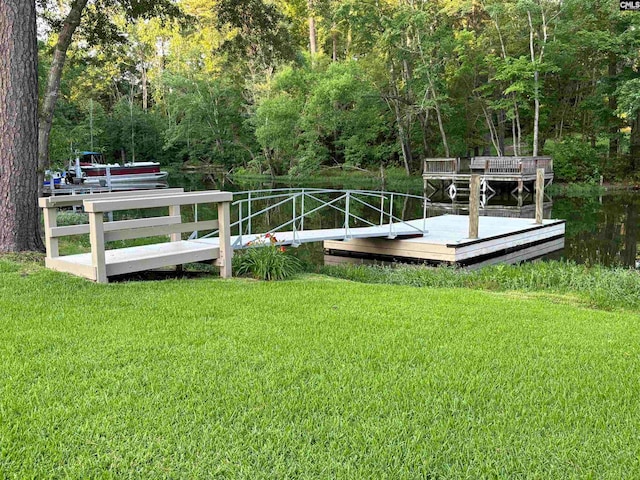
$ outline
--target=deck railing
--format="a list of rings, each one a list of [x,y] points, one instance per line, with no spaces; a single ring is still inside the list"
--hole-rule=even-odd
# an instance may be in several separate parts
[[[459,173],[459,158],[430,158],[424,160],[424,173]]]
[[[424,175],[455,174],[468,174],[472,171],[480,173],[495,175],[504,175],[535,174],[538,168],[544,168],[546,173],[553,173],[553,162],[551,157],[497,157],[480,156],[468,158],[430,158],[424,160]]]
[[[39,204],[43,211],[45,228],[46,256],[45,263],[47,267],[85,277],[105,284],[108,280],[108,276],[206,260],[216,260],[221,272],[221,276],[227,278],[231,276],[232,250],[230,240],[230,217],[229,212],[233,194],[219,191],[185,192],[182,188],[153,192],[127,192],[40,198]],[[170,238],[168,242],[137,247],[136,256],[116,263],[114,254],[108,262],[106,244],[110,242],[166,235]],[[183,243],[181,234],[198,230],[218,230],[219,247],[195,252],[163,247],[178,242]],[[79,259],[82,255],[60,256],[58,243],[61,237],[88,234],[90,238],[91,252],[88,259]],[[183,223],[180,208],[184,205],[196,205],[204,203],[218,204],[218,220],[198,221]],[[57,226],[58,208],[81,205],[88,216],[88,224],[65,226]],[[168,209],[168,213],[149,217],[104,222],[104,216],[110,211],[157,209]]]
[[[473,171],[481,171],[487,174],[499,175],[528,174],[535,174],[538,168],[544,168],[546,173],[553,173],[553,165],[551,157],[472,157],[470,166]]]

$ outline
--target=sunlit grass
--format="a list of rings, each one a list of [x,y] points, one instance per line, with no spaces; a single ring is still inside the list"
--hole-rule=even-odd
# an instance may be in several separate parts
[[[317,276],[282,282],[207,279],[97,284],[42,269],[34,264],[0,259],[0,477],[17,478],[336,478],[634,478],[640,476],[638,421],[640,417],[640,336],[637,313],[588,310],[508,293],[363,284]]]

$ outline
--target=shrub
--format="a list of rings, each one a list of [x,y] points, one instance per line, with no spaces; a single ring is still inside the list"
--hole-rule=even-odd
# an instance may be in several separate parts
[[[68,226],[77,225],[88,224],[89,222],[88,214],[84,213],[69,211],[63,211],[58,213],[57,218],[57,226]]]
[[[270,234],[266,234],[265,237],[260,237],[246,250],[234,256],[233,263],[234,272],[238,275],[247,275],[260,280],[280,280],[292,277],[302,269],[302,264],[297,258],[287,253],[284,247],[278,246],[276,237]]]
[[[594,181],[598,180],[600,173],[600,159],[597,151],[585,142],[579,139],[573,138],[567,138],[561,142],[548,145],[547,149],[553,158],[554,164],[554,171],[556,179],[560,181]]]

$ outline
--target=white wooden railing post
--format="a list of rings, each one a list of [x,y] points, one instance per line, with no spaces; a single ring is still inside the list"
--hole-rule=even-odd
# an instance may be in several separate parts
[[[106,272],[105,249],[104,231],[103,216],[103,212],[89,212],[89,228],[92,265],[95,272],[95,281],[99,283],[107,283],[108,280]]]
[[[59,256],[59,243],[57,238],[51,238],[51,229],[57,227],[57,216],[58,208],[46,208],[45,206],[43,215],[44,219],[45,240],[46,252],[46,258],[54,258]]]
[[[219,257],[216,264],[220,267],[220,276],[223,278],[232,278],[232,265],[233,249],[231,245],[230,224],[230,202],[218,202],[219,242]]]
[[[171,205],[173,206],[169,206],[169,215],[172,216],[180,216],[181,214],[180,206],[178,205]],[[170,241],[173,242],[177,242],[182,240],[181,235],[181,233],[177,232],[179,233],[174,233],[170,235]]]
[[[542,224],[543,222],[544,191],[544,174],[545,172],[543,168],[538,168],[536,172],[535,199],[535,220],[536,224]]]

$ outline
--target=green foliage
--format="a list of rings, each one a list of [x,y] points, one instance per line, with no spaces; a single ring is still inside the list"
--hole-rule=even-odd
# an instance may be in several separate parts
[[[285,170],[284,166],[293,164],[297,154],[300,141],[299,134],[300,113],[303,103],[302,99],[291,97],[286,91],[264,99],[257,109],[255,121],[257,126],[255,133],[258,141],[268,156],[270,162],[276,172]]]
[[[240,276],[247,275],[260,280],[281,280],[289,278],[293,276],[300,271],[302,266],[297,258],[287,253],[284,247],[280,247],[266,239],[266,241],[259,241],[249,248],[241,252],[236,252],[233,259],[233,268],[235,273]]]
[[[581,182],[598,181],[601,169],[600,164],[600,158],[597,151],[582,139],[569,137],[560,142],[550,144],[547,148],[547,150],[554,160],[554,172],[555,176],[559,181],[570,182]]]
[[[322,165],[374,166],[384,161],[394,149],[385,141],[388,137],[390,122],[387,110],[373,84],[372,80],[357,62],[340,62],[318,67],[314,70],[298,70],[286,69],[273,80],[271,93],[259,103],[256,114],[256,135],[274,168],[277,173],[288,171],[295,175],[308,174],[317,170]]]
[[[175,164],[215,164],[233,170],[303,177],[319,173],[325,167],[351,166],[376,170],[381,166],[404,166],[409,172],[418,172],[424,157],[463,156],[504,148],[506,155],[531,153],[536,98],[540,99],[540,145],[551,145],[546,153],[558,154],[556,164],[560,181],[590,181],[602,173],[609,179],[624,178],[634,166],[629,154],[638,144],[640,122],[636,121],[639,102],[637,52],[640,45],[640,17],[621,13],[602,2],[579,1],[434,2],[276,1],[252,0],[248,2],[200,0],[141,2],[101,0],[87,6],[77,43],[70,50],[51,136],[51,159],[59,167],[73,148],[89,148],[89,103],[94,100],[94,145],[114,161],[126,157]],[[46,79],[54,35],[40,45],[40,80]],[[318,53],[310,57],[309,18],[314,18]],[[44,20],[59,28],[55,10],[42,8]]]
[[[67,226],[89,224],[89,218],[87,213],[83,213],[70,211],[60,211],[57,216],[57,226]]]
[[[251,146],[253,138],[247,127],[242,111],[243,105],[242,90],[227,77],[211,80],[201,76],[191,78],[175,75],[166,75],[165,80],[170,92],[167,97],[167,104],[172,120],[165,132],[165,149],[173,149],[182,161],[193,161],[199,163],[214,163],[220,165],[229,166],[248,161],[251,157]]]

